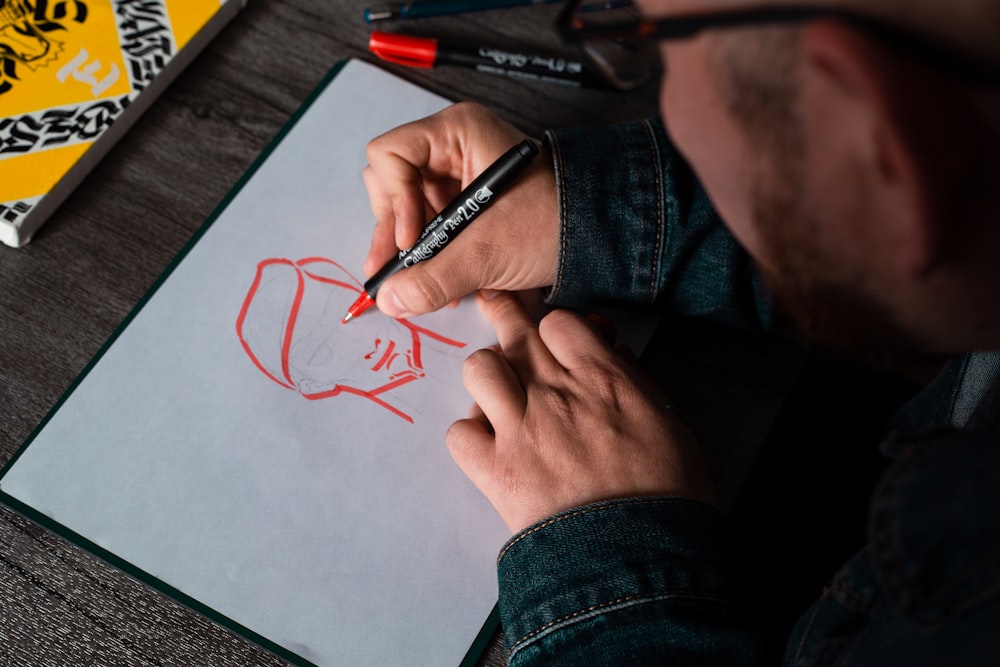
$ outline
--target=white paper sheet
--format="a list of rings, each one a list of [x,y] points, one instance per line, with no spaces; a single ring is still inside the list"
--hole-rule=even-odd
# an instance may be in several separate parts
[[[0,482],[0,490],[218,612],[311,662],[326,665],[458,664],[496,601],[495,556],[509,535],[491,507],[452,462],[443,440],[447,425],[466,414],[471,401],[461,385],[460,367],[469,352],[496,340],[472,303],[400,325],[372,310],[343,327],[338,324],[353,298],[374,223],[361,178],[366,142],[386,130],[444,107],[448,102],[362,62],[352,60],[337,75],[31,443]]]

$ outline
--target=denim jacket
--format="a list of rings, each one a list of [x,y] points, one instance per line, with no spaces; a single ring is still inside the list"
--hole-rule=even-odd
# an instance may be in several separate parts
[[[1000,354],[984,352],[953,360],[933,383],[902,410],[882,449],[893,461],[870,506],[869,544],[846,564],[796,626],[786,648],[786,665],[870,664],[875,665],[1000,664],[1000,367]],[[755,642],[726,592],[723,517],[712,507],[682,498],[654,497],[599,502],[560,513],[518,533],[505,546],[497,559],[505,650],[511,665],[753,665],[759,660]],[[560,130],[545,136],[554,156],[562,220],[560,266],[548,300],[557,305],[586,305],[610,301],[641,303],[754,329],[771,327],[772,316],[751,263],[719,221],[703,191],[669,142],[660,122],[652,120],[599,130]]]

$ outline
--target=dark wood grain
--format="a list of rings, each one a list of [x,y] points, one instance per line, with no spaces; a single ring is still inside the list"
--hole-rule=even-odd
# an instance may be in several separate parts
[[[361,20],[364,3],[323,0],[251,0],[248,6],[173,84],[23,249],[0,248],[0,464],[6,463],[169,263],[334,63],[345,58],[374,59],[365,51],[370,28]],[[283,662],[6,510],[0,511],[0,665],[277,665]],[[594,125],[644,117],[654,112],[656,93],[652,87],[629,94],[521,82],[454,69],[421,71],[387,68],[453,100],[479,100],[533,135],[553,126]],[[532,7],[390,25],[386,29],[459,37],[477,36],[484,42],[563,52],[551,28],[556,7]],[[494,644],[484,664],[503,665],[503,656]]]

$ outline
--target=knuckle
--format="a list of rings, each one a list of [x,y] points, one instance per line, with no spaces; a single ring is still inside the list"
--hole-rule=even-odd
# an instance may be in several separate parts
[[[377,137],[367,142],[365,149],[365,155],[368,162],[369,166],[377,161],[381,155],[382,137]]]
[[[631,386],[621,374],[602,366],[592,366],[578,370],[581,383],[585,384],[596,402],[604,410],[612,415],[622,415],[630,412]]]
[[[537,328],[533,322],[524,315],[522,305],[515,295],[508,293],[500,293],[489,302],[489,307],[491,311],[488,315],[496,330],[504,332],[502,338],[506,339],[505,347],[526,342],[533,339],[537,339]]]
[[[599,397],[602,403],[612,406],[617,406],[621,404],[624,386],[621,377],[602,368],[592,367],[583,370],[585,381],[592,389],[595,395]]]
[[[486,286],[489,280],[495,273],[494,269],[497,263],[497,248],[485,239],[480,238],[469,243],[467,248],[463,248],[463,256],[467,264],[480,278],[481,287]]]
[[[385,207],[380,207],[375,213],[375,234],[382,235],[391,236],[395,223],[395,219],[390,208]],[[373,238],[372,246],[377,241]]]
[[[489,348],[482,348],[473,352],[467,357],[463,363],[463,375],[471,377],[479,374],[488,366],[493,363],[493,356],[497,353]]]
[[[567,310],[553,310],[544,316],[539,323],[539,333],[544,338],[560,337],[564,336],[572,331],[574,327],[579,326],[580,322],[580,317]]]
[[[520,304],[516,301],[516,297],[512,294],[508,292],[499,292],[491,301],[495,315],[500,319],[510,319],[519,313],[520,308]]]
[[[445,434],[445,442],[449,449],[453,452],[460,449],[461,444],[465,441],[467,432],[467,425],[464,420],[454,422],[450,425]]]
[[[572,394],[564,388],[555,386],[550,386],[545,390],[543,400],[546,413],[554,417],[557,423],[566,423],[568,424],[578,422],[582,415],[578,411],[579,406],[578,402]]]
[[[397,292],[402,303],[410,309],[432,310],[443,306],[451,300],[446,284],[435,274],[429,271],[424,271],[403,283],[403,290]]]
[[[579,321],[578,316],[567,310],[563,309],[557,309],[546,314],[542,319],[540,325],[556,331],[561,330]]]

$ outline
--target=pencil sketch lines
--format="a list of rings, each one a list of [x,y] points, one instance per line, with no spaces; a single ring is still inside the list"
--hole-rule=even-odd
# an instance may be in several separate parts
[[[266,259],[258,263],[255,276],[240,309],[236,324],[238,338],[249,359],[271,381],[310,400],[328,399],[344,393],[363,397],[413,424],[413,419],[409,413],[390,402],[387,393],[425,377],[422,346],[430,340],[457,349],[466,344],[404,320],[392,320],[376,312],[345,325],[340,322],[343,315],[363,290],[361,282],[335,261],[321,257],[309,257],[297,261],[281,258]]]

